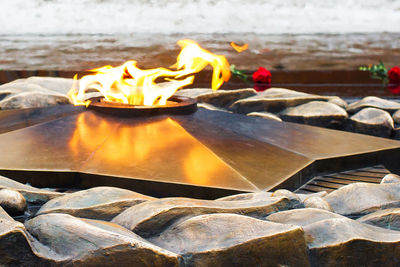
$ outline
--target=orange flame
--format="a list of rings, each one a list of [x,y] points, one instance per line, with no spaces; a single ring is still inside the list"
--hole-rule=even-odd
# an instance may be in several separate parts
[[[236,44],[233,42],[231,42],[230,45],[239,53],[240,53],[248,49],[248,45],[246,42],[244,45],[240,46]]]
[[[230,76],[230,66],[227,60],[224,56],[214,54],[200,47],[196,42],[187,39],[178,41],[177,44],[183,48],[178,56],[176,64],[170,67],[177,70],[171,70],[166,68],[144,69],[139,69],[136,65],[136,61],[131,60],[118,67],[106,66],[91,70],[96,74],[83,76],[78,82],[76,75],[74,78],[74,84],[68,94],[72,101],[76,105],[89,105],[88,92],[98,91],[103,95],[106,101],[111,101],[134,105],[165,105],[168,98],[172,96],[176,91],[185,86],[192,84],[194,79],[194,74],[199,72],[208,65],[213,66],[212,89],[216,90],[225,82],[229,80]],[[162,83],[156,83],[157,80],[163,79]]]

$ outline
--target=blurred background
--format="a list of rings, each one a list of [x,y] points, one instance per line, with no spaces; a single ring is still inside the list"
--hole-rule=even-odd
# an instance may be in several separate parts
[[[0,70],[84,70],[101,66],[107,64],[116,65],[132,59],[137,60],[140,67],[166,67],[174,63],[179,50],[175,41],[189,37],[215,53],[226,55],[229,61],[242,69],[254,70],[261,66],[274,70],[353,70],[364,64],[377,63],[381,60],[389,67],[400,64],[400,0],[252,0],[199,0],[195,1],[177,0],[161,1],[145,0],[0,0]],[[240,44],[249,43],[249,49],[239,54],[228,44],[232,41]]]

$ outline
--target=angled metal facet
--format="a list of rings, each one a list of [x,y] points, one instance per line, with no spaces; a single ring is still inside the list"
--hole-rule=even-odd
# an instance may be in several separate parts
[[[185,115],[121,118],[100,114],[93,111],[84,111],[71,115],[62,115],[57,119],[0,135],[0,172],[23,181],[36,182],[40,180],[42,185],[56,179],[62,174],[69,174],[72,186],[87,187],[105,184],[126,187],[136,191],[156,195],[170,195],[195,196],[209,198],[234,192],[247,192],[280,188],[296,189],[316,172],[320,172],[334,167],[338,169],[383,161],[391,157],[399,157],[400,149],[399,142],[380,138],[290,123],[283,123],[240,115],[201,109],[194,114]],[[68,179],[60,179],[61,186]],[[29,177],[37,175],[34,180]]]

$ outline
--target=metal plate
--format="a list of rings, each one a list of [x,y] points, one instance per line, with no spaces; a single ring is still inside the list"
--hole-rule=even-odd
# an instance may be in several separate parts
[[[6,133],[0,135],[0,173],[23,182],[28,182],[40,186],[71,186],[82,188],[104,185],[117,186],[156,196],[187,196],[203,198],[213,198],[234,193],[283,188],[295,190],[317,174],[332,171],[337,171],[381,164],[385,165],[400,160],[400,142],[381,138],[309,126],[248,117],[243,115],[200,109],[191,115],[157,115],[149,117],[118,117],[91,111],[83,111],[78,114],[67,116],[45,123]]]

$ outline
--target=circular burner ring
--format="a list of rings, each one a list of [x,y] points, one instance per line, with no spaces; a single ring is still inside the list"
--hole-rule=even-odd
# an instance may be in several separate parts
[[[89,109],[117,116],[127,117],[148,116],[158,115],[165,114],[174,114],[181,115],[194,113],[197,109],[197,101],[191,98],[179,96],[174,96],[169,98],[166,105],[144,106],[138,105],[134,105],[119,103],[115,102],[105,101],[103,97],[98,97],[90,99],[92,101],[88,107]]]

